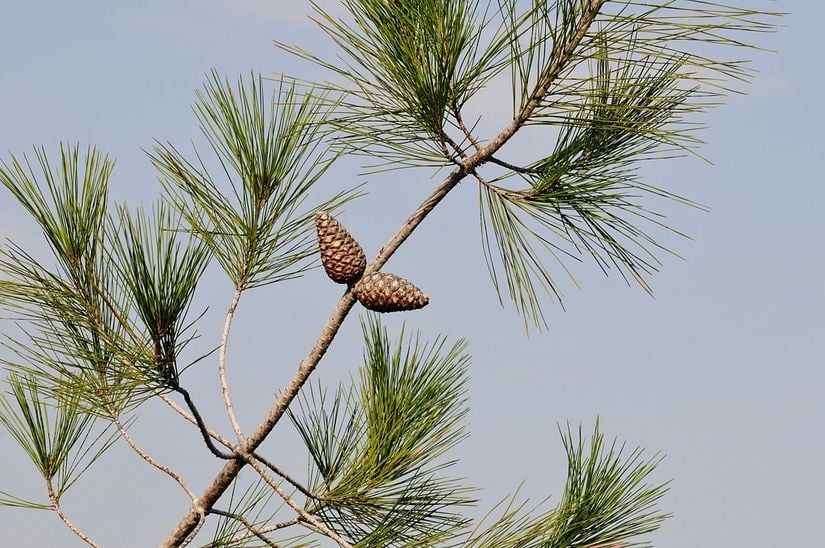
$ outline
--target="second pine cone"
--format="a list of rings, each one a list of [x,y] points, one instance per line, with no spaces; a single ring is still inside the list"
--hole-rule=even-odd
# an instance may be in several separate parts
[[[429,299],[421,290],[405,279],[390,273],[374,272],[363,277],[353,288],[353,293],[365,308],[380,312],[389,312],[413,310],[421,308],[428,304]]]

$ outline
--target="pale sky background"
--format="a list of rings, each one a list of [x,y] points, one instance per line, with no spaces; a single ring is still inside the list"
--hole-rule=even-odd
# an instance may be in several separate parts
[[[567,312],[549,306],[550,333],[527,336],[512,308],[501,310],[486,274],[478,231],[476,190],[469,179],[445,201],[386,267],[409,278],[430,295],[431,304],[422,311],[386,318],[395,329],[402,321],[425,334],[468,338],[472,355],[470,437],[459,449],[457,473],[484,490],[481,513],[525,481],[522,493],[536,501],[562,492],[566,462],[555,424],[583,422],[587,431],[599,415],[605,432],[666,455],[656,478],[674,480],[661,508],[676,514],[654,538],[657,548],[822,547],[825,435],[825,318],[825,243],[823,155],[825,113],[820,41],[825,15],[823,2],[754,2],[791,12],[778,34],[761,38],[775,53],[752,52],[761,74],[747,95],[708,115],[705,153],[715,165],[688,158],[648,167],[649,180],[710,206],[710,214],[663,204],[673,223],[695,240],[668,240],[685,259],[669,258],[653,281],[655,299],[613,277],[605,279],[592,264],[578,269],[582,290],[565,284]],[[142,151],[156,138],[186,146],[198,133],[189,107],[206,71],[212,67],[231,77],[250,71],[314,74],[271,46],[272,39],[326,48],[304,16],[309,4],[303,0],[76,2],[0,0],[0,156],[30,151],[35,143],[54,150],[60,139],[94,144],[118,160],[111,189],[114,199],[148,203],[159,194],[155,174]],[[315,338],[341,291],[315,269],[301,281],[252,292],[241,301],[230,347],[230,381],[244,428],[253,429]],[[105,547],[155,546],[185,513],[189,502],[175,486],[119,443],[63,500],[67,515]],[[369,196],[349,206],[340,218],[372,256],[437,182],[427,171],[369,176]],[[159,404],[146,404],[132,434],[154,457],[181,472],[199,493],[222,464],[210,456],[191,427]],[[7,546],[83,546],[53,514],[0,507],[0,544]],[[45,500],[45,491],[31,464],[2,430],[0,490]],[[362,352],[355,309],[316,375],[329,387],[356,371]],[[213,359],[185,376],[209,423],[228,433]],[[212,308],[200,327],[206,343],[215,344],[231,294],[229,286],[213,268],[196,304]],[[5,191],[0,193],[0,235],[39,248],[39,235]],[[272,458],[300,477],[307,462],[284,423],[266,447]],[[364,181],[352,162],[343,162],[323,181],[328,194]],[[511,100],[490,92],[479,107],[501,116]]]

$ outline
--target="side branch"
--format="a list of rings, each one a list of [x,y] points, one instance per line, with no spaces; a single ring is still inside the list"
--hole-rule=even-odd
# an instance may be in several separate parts
[[[165,393],[159,392],[155,392],[166,404],[187,421],[200,428],[198,421],[193,415],[187,412]],[[234,444],[204,424],[205,430],[200,430],[205,433],[211,438],[232,451],[236,448]]]
[[[309,498],[316,500],[322,500],[322,498],[312,493],[311,491],[258,452],[252,452],[254,458],[290,484],[297,490]],[[193,425],[198,426],[198,423],[194,416],[188,413],[165,394],[159,394],[161,398],[176,412]],[[223,445],[228,449],[233,451],[237,448],[228,440],[207,427],[205,431],[213,440]]]
[[[252,456],[258,461],[295,488],[305,496],[314,500],[323,500],[311,491],[258,452],[253,452]],[[192,414],[188,413],[164,393],[159,395],[163,401],[169,405],[173,410],[193,425],[198,426],[198,422]],[[219,434],[206,427],[205,431],[208,436],[231,451],[235,451],[237,448],[234,444]]]
[[[238,543],[252,538],[261,534],[265,535],[265,534],[287,528],[301,523],[300,518],[295,518],[290,520],[257,529],[246,534],[241,534],[234,537],[229,540],[229,544],[233,546]],[[219,548],[226,545],[220,542],[214,542],[204,546],[204,548]]]
[[[194,504],[197,498],[193,491],[186,484],[182,477],[144,452],[131,437],[123,424],[118,417],[113,416],[113,420],[121,436],[140,458],[149,464],[167,475],[177,482],[189,497]]]
[[[219,349],[219,373],[222,393],[228,416],[240,444],[244,441],[244,436],[236,416],[229,389],[226,374],[226,353],[228,342],[229,333],[236,308],[239,302],[242,290],[239,286],[235,291],[232,301],[227,311]]]
[[[226,460],[233,460],[237,458],[234,454],[225,453],[219,450],[212,442],[209,431],[189,394],[187,390],[179,386],[174,389],[179,392],[183,397],[192,414],[201,433],[203,439],[209,449],[217,457]]]
[[[60,505],[59,499],[55,493],[51,479],[46,479],[48,496],[53,508],[59,517],[71,531],[89,545],[95,548],[99,548],[99,545],[84,533],[64,514]]]
[[[183,542],[182,546],[187,546],[193,542],[196,538],[206,523],[206,517],[203,513],[199,516],[199,520],[196,526],[186,539]]]
[[[268,485],[273,488],[289,507],[293,509],[298,515],[301,521],[306,523],[337,543],[341,548],[353,548],[353,546],[309,513],[290,496],[267,472],[265,468],[250,455],[245,455],[244,458],[249,465],[255,470]]]
[[[527,168],[515,165],[505,161],[497,159],[496,157],[492,156],[488,159],[489,163],[495,164],[517,173],[526,174],[538,174],[542,171],[535,169]]]
[[[476,151],[480,151],[482,147],[481,143],[478,141],[464,122],[459,107],[453,106],[453,115],[456,121],[456,125],[462,132],[467,140],[472,144]],[[526,174],[530,173],[532,174],[539,173],[539,170],[521,167],[498,159],[491,155],[486,161],[500,166],[518,173]],[[445,134],[445,141],[452,146],[454,150],[458,153],[462,160],[466,159],[467,155],[463,149]]]
[[[211,514],[218,515],[232,519],[242,524],[250,533],[250,535],[258,538],[268,546],[275,548],[278,548],[278,545],[269,539],[252,524],[242,516],[229,512],[213,508],[210,511]]]
[[[463,121],[460,109],[457,105],[453,105],[453,115],[459,128],[465,136],[470,142],[477,151],[481,151],[482,146],[467,127]]]
[[[322,499],[313,493],[278,467],[273,463],[256,452],[252,454],[253,458],[265,466],[292,486],[303,495],[310,499],[318,501]]]

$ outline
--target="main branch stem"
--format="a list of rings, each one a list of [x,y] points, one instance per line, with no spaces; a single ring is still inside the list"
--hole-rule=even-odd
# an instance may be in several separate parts
[[[576,51],[606,0],[588,0],[575,31],[559,53],[545,69],[535,88],[521,110],[495,138],[471,156],[464,159],[461,163],[410,216],[367,267],[367,273],[379,270],[425,218],[446,196],[462,180],[479,166],[487,161],[525,124],[544,99],[555,81],[573,58]],[[356,300],[348,288],[336,306],[313,346],[262,422],[241,445],[240,454],[251,454],[260,445],[273,429],[325,354]],[[199,511],[210,509],[230,485],[245,463],[240,459],[234,459],[227,462],[199,500],[198,508],[193,506],[163,542],[162,547],[178,547],[198,522]]]

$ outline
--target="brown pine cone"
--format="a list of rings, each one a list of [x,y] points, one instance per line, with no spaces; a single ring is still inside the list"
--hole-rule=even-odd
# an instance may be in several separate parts
[[[388,312],[412,310],[422,308],[428,304],[429,298],[418,288],[405,279],[390,273],[376,272],[364,276],[353,288],[353,292],[361,304],[367,309],[380,312]]]
[[[318,212],[315,217],[316,227],[321,256],[321,261],[328,276],[337,283],[351,283],[357,281],[364,272],[366,265],[366,257],[361,247],[357,242],[340,223],[326,212]]]

